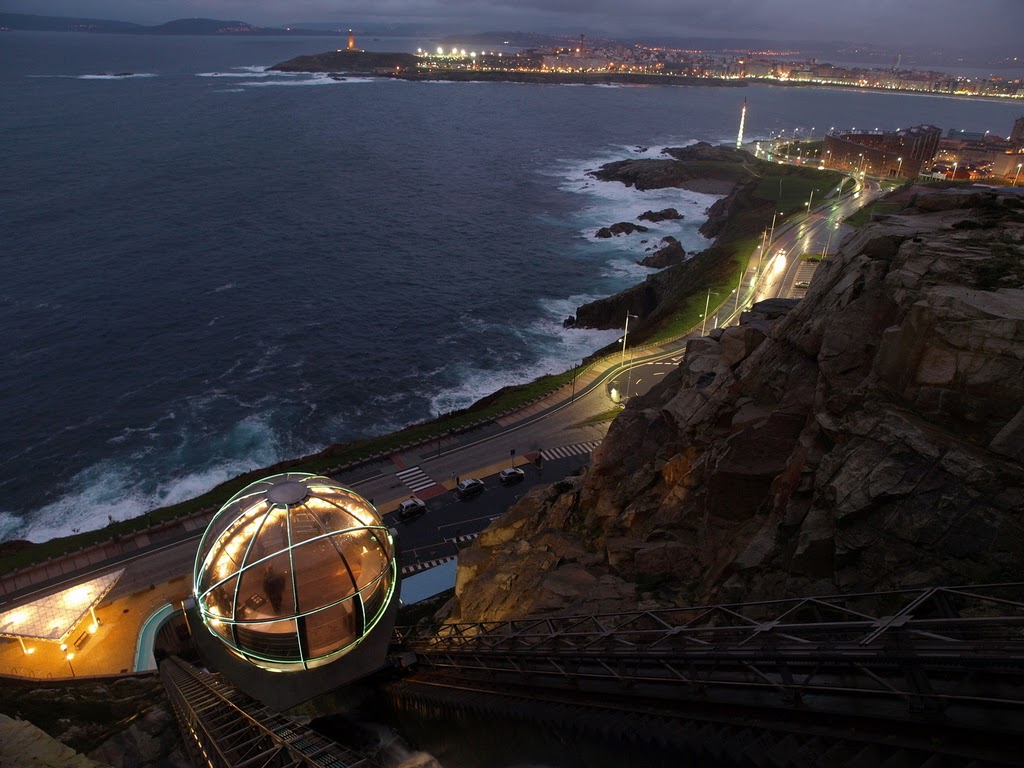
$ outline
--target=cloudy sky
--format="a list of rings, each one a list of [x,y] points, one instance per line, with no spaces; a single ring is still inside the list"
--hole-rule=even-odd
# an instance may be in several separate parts
[[[344,27],[370,22],[405,22],[450,25],[453,31],[576,31],[612,37],[654,35],[693,37],[733,37],[780,40],[838,40],[912,46],[933,44],[937,48],[1022,48],[1020,31],[1024,28],[1024,0],[361,0],[359,0],[0,0],[0,11],[107,18],[150,24],[191,16],[241,20],[268,25],[293,24],[300,22],[336,22]]]

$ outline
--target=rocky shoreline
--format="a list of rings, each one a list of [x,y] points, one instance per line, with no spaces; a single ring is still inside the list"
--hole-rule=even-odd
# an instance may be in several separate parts
[[[534,490],[486,530],[460,557],[456,595],[446,614],[453,620],[492,620],[552,613],[580,614],[662,606],[1019,580],[1024,536],[1024,202],[1010,193],[919,189],[902,212],[862,228],[821,265],[803,301],[757,304],[744,323],[689,342],[683,363],[645,396],[634,399],[614,422],[585,474]]]
[[[725,195],[707,210],[708,219],[699,229],[707,238],[719,238],[730,221],[738,231],[759,231],[771,218],[772,203],[756,198],[756,186],[765,173],[796,174],[802,170],[763,163],[745,151],[699,142],[688,147],[663,149],[664,158],[629,159],[607,163],[589,175],[602,182],[618,183],[641,190],[673,188]],[[664,252],[672,243],[664,243],[645,265],[662,269],[638,284],[612,295],[578,307],[572,321],[576,327],[602,329],[620,328],[626,312],[640,316],[635,330],[638,342],[647,337],[684,305],[688,296],[710,289],[728,273],[733,255],[729,237],[697,254],[680,254],[674,249]]]

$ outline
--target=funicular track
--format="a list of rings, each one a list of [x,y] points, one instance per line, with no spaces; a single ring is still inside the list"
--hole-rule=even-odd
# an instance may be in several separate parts
[[[392,688],[392,697],[523,713],[528,718],[572,706],[608,726],[613,711],[661,724],[652,737],[700,753],[747,764],[770,743],[776,765],[815,765],[832,749],[831,765],[879,764],[902,754],[903,764],[1024,764],[1018,745],[1024,726],[1024,584],[1007,584],[912,590],[611,614],[439,625],[427,630],[397,629],[396,648],[415,658],[414,673]]]
[[[294,767],[339,768],[380,768],[377,763],[322,736],[282,714],[275,712],[217,677],[175,657],[160,662],[160,676],[169,696],[193,765],[214,768],[290,768]]]

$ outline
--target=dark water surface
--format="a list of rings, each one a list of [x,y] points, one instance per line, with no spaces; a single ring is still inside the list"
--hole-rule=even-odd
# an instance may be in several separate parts
[[[924,96],[778,88],[573,87],[488,83],[416,83],[264,74],[261,68],[298,54],[331,49],[337,39],[229,39],[14,32],[0,36],[0,444],[0,538],[46,539],[192,496],[235,474],[344,439],[376,434],[462,406],[499,387],[562,369],[618,334],[562,331],[561,322],[581,302],[619,290],[647,273],[633,263],[644,248],[637,240],[593,241],[594,228],[673,204],[687,216],[650,234],[678,236],[689,251],[706,245],[695,230],[711,197],[673,190],[642,194],[586,179],[584,172],[608,160],[702,139],[717,142],[734,138],[741,99],[748,97],[747,137],[758,138],[783,128],[851,125],[894,128],[920,122],[1007,134],[1019,105]],[[365,41],[378,50],[413,50],[427,40]]]

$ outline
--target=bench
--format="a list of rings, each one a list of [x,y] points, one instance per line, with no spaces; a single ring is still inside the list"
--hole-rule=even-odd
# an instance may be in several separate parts
[[[79,636],[74,642],[74,646],[76,650],[80,650],[83,645],[87,642],[90,636],[89,631],[83,631]]]

